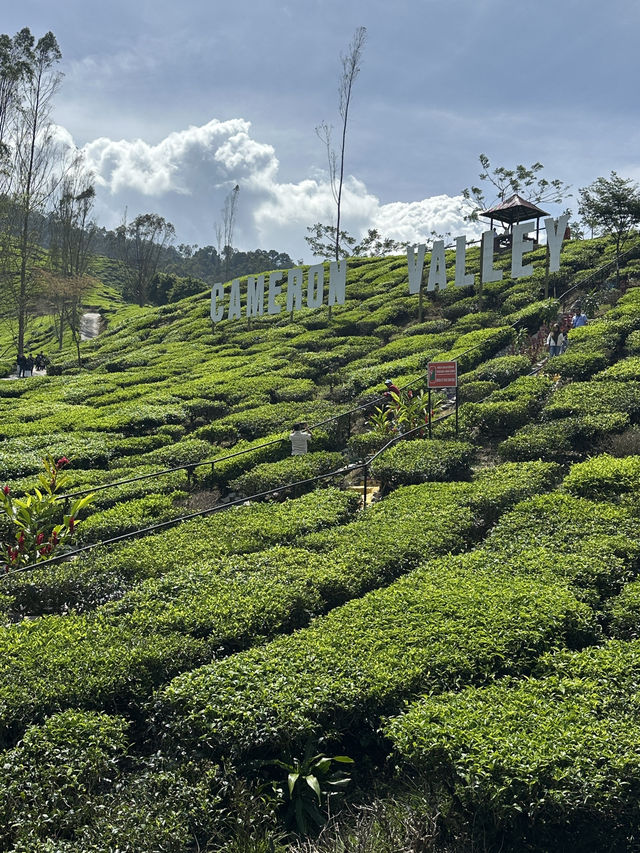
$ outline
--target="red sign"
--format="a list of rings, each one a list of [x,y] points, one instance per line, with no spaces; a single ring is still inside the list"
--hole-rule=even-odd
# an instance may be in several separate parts
[[[450,361],[446,362],[428,362],[428,388],[448,388],[457,387],[457,361]]]

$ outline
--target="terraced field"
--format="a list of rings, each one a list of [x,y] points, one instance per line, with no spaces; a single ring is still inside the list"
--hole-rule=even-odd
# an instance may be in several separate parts
[[[640,514],[640,244],[626,257],[626,289],[603,288],[607,272],[591,268],[594,251],[605,265],[613,255],[610,241],[568,242],[552,285],[600,304],[588,326],[571,332],[567,354],[543,362],[535,334],[562,306],[544,297],[544,263],[532,279],[486,284],[481,300],[469,287],[409,297],[406,258],[351,259],[344,306],[270,317],[210,324],[208,291],[156,309],[111,305],[106,332],[84,345],[81,369],[70,345],[53,357],[49,375],[0,383],[0,481],[15,496],[32,490],[45,455],[69,459],[67,491],[97,490],[76,531],[83,550],[72,559],[16,572],[8,559],[0,599],[4,619],[0,631],[0,849],[21,851],[292,851],[632,850],[639,849],[640,732],[638,723]],[[371,429],[385,378],[416,392],[423,387],[429,360],[458,360],[460,418],[444,417],[385,450],[368,469],[384,497],[361,509],[358,465],[390,438]],[[332,817],[320,838],[303,841],[301,814],[325,821],[331,770],[348,768],[351,782],[328,800]],[[288,432],[297,420],[315,424],[309,455],[291,458]],[[290,776],[306,757],[322,756],[302,793]],[[164,521],[167,526],[141,537],[100,544]],[[215,505],[217,511],[178,521]]]

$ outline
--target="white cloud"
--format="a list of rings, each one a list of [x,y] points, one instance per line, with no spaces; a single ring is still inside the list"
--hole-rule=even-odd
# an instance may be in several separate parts
[[[279,163],[273,146],[251,138],[251,123],[239,118],[226,121],[212,120],[205,125],[171,133],[154,146],[141,139],[127,140],[96,139],[84,146],[87,163],[95,172],[98,191],[97,212],[101,224],[111,227],[121,221],[125,205],[130,217],[153,209],[175,224],[179,242],[214,243],[213,223],[218,219],[226,194],[237,183],[240,187],[234,243],[240,248],[274,248],[310,260],[308,249],[304,241],[306,227],[318,222],[331,222],[335,214],[335,204],[327,177],[304,178],[296,183],[278,182]],[[431,232],[476,235],[480,229],[463,222],[463,198],[442,195],[413,202],[396,202],[382,205],[360,180],[348,175],[343,189],[342,220],[344,227],[357,237],[373,226],[386,236],[413,243],[429,239]]]

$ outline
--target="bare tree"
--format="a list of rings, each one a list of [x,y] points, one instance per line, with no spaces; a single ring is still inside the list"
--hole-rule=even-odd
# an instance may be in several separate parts
[[[224,257],[224,272],[225,280],[229,280],[229,274],[232,256],[233,256],[233,236],[235,224],[237,201],[240,188],[237,183],[232,191],[229,192],[225,199],[224,205],[221,211],[222,219],[222,223],[215,223],[215,229],[218,253],[221,258]]]
[[[316,129],[316,133],[326,146],[329,169],[330,183],[337,210],[336,218],[334,254],[337,262],[341,254],[340,238],[341,211],[347,130],[353,85],[359,73],[362,54],[366,38],[366,27],[359,27],[355,32],[346,54],[341,54],[342,72],[339,85],[339,113],[342,120],[340,149],[337,153],[331,144],[332,127],[323,121]]]

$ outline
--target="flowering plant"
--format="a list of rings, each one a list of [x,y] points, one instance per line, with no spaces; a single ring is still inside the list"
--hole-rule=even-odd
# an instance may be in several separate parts
[[[72,539],[78,523],[78,513],[92,502],[93,495],[86,495],[76,500],[67,508],[61,499],[61,494],[68,478],[62,470],[69,460],[63,456],[55,462],[49,455],[43,461],[45,471],[38,476],[39,487],[20,498],[12,497],[10,487],[6,485],[0,490],[0,512],[9,520],[10,534],[0,544],[0,555],[5,573],[49,559],[59,552],[63,543],[67,543]]]

